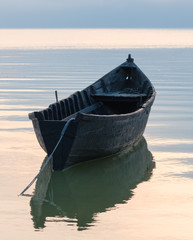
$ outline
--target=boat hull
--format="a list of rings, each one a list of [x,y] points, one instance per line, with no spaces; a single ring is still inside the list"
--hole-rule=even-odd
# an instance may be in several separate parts
[[[53,156],[53,170],[60,170],[79,163],[97,158],[101,158],[118,153],[126,148],[135,144],[140,140],[144,132],[152,105],[155,98],[151,98],[144,107],[133,113],[118,115],[96,115],[79,113],[76,119],[70,124]],[[40,121],[34,123],[34,128],[41,147],[50,155],[60,137],[61,132],[66,123],[62,121]]]
[[[53,156],[53,170],[60,170],[82,162],[104,157],[118,153],[126,148],[135,144],[140,140],[144,132],[152,105],[154,101],[156,93],[154,88],[150,81],[145,75],[137,66],[133,61],[130,55],[126,62],[117,67],[89,86],[81,91],[77,91],[67,98],[52,104],[47,108],[37,112],[30,113],[28,117],[32,120],[35,132],[40,145],[45,151],[49,155]]]

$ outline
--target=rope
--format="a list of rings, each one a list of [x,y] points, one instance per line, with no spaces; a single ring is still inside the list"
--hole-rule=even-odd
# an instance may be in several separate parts
[[[61,207],[52,201],[47,199],[42,198],[35,195],[29,194],[23,194],[22,196],[28,197],[32,197],[30,198],[33,199],[47,203],[50,205],[55,207],[57,211],[61,213],[61,216],[62,214],[64,218],[66,214],[64,211],[63,211]]]
[[[70,122],[74,120],[74,118],[70,118],[72,119],[69,119],[62,130],[60,137],[55,147],[50,155],[42,167],[39,172],[34,178],[26,187],[18,196],[22,196],[31,186],[43,171],[44,169],[51,159],[53,155],[60,143],[64,135],[64,134],[70,123]]]

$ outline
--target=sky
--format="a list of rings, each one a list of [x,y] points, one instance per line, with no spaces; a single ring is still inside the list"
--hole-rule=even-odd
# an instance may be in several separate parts
[[[193,28],[193,0],[0,0],[0,28]]]

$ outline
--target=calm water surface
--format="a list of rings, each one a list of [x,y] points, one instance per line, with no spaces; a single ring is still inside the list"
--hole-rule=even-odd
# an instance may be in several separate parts
[[[193,45],[192,30],[180,31],[159,30],[159,41],[156,42],[158,31],[153,30],[135,30],[135,36],[146,36],[144,42],[140,40],[138,45],[132,38],[133,30],[116,30],[106,33],[102,30],[98,30],[98,39],[92,38],[88,41],[87,35],[92,36],[94,30],[74,30],[62,31],[46,30],[46,35],[40,30],[0,30],[1,39],[5,39],[0,44],[0,157],[1,161],[0,178],[0,238],[5,240],[16,239],[51,239],[55,238],[80,239],[132,239],[137,240],[162,239],[173,240],[193,238],[193,124]],[[128,53],[132,54],[137,64],[153,82],[157,92],[157,97],[152,109],[144,137],[140,143],[132,152],[128,150],[112,158],[108,158],[103,161],[86,163],[62,172],[51,173],[49,166],[43,173],[36,183],[27,192],[28,196],[22,197],[17,196],[38,172],[46,156],[38,144],[31,123],[28,119],[28,113],[46,107],[55,100],[54,90],[58,90],[59,98],[63,98],[75,91],[83,88],[126,60]],[[119,34],[125,35],[124,41],[118,38]],[[169,36],[184,36],[176,39]],[[67,42],[58,42],[61,37]],[[44,41],[49,35],[51,40]],[[147,34],[151,34],[152,38],[147,38]],[[107,39],[116,39],[112,41],[108,43]],[[70,38],[73,44],[70,45]],[[106,39],[103,43],[101,39]]]

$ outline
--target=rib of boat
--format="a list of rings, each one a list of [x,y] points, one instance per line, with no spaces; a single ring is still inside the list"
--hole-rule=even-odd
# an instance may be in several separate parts
[[[52,166],[54,170],[61,170],[68,167],[82,162],[115,154],[130,146],[137,144],[141,138],[144,132],[152,105],[154,101],[156,93],[154,88],[151,82],[134,62],[130,55],[128,59],[122,64],[111,71],[94,83],[81,91],[77,91],[67,98],[61,100],[49,105],[49,107],[40,111],[36,111],[29,114],[29,118],[32,120],[34,129],[39,143],[48,155],[53,154],[52,161]]]

